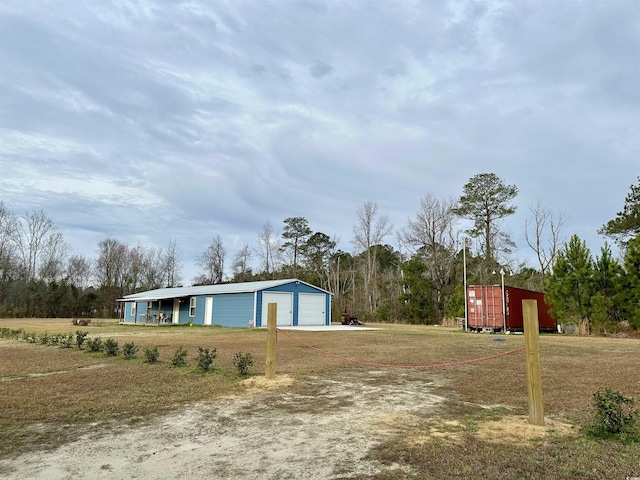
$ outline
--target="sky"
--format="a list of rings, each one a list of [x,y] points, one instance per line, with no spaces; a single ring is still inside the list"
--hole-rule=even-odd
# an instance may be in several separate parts
[[[479,173],[494,173],[518,188],[517,213],[502,222],[517,245],[512,261],[536,266],[524,239],[525,223],[535,202],[566,217],[564,236],[579,235],[596,255],[606,239],[596,231],[623,208],[625,196],[640,174],[640,5],[634,0],[447,1],[443,0],[190,0],[3,0],[0,4],[0,201],[17,216],[41,209],[55,222],[74,252],[95,259],[98,241],[113,237],[127,244],[161,248],[174,239],[182,252],[186,284],[199,271],[193,260],[220,234],[227,252],[227,267],[244,244],[254,245],[267,220],[279,235],[286,217],[304,216],[312,229],[338,238],[341,249],[350,252],[358,208],[371,200],[399,231],[417,214],[420,199],[429,194],[441,199],[460,197],[466,182]]]

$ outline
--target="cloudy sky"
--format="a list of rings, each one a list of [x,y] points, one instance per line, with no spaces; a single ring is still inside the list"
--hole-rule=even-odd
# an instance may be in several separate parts
[[[190,0],[3,0],[0,4],[0,199],[16,215],[41,209],[58,225],[75,252],[94,258],[98,241],[112,236],[126,243],[161,247],[174,238],[182,250],[187,280],[196,273],[193,260],[218,234],[222,236],[230,260],[244,243],[253,244],[268,219],[278,234],[286,217],[305,216],[313,230],[339,237],[342,248],[349,251],[358,206],[373,200],[399,230],[416,214],[420,199],[429,192],[438,198],[459,197],[466,182],[477,173],[494,173],[519,188],[518,213],[504,222],[519,247],[514,256],[521,261],[531,256],[522,237],[530,205],[537,201],[566,215],[565,235],[578,234],[596,254],[605,240],[596,231],[624,207],[624,198],[640,173],[640,8],[636,0],[461,1],[427,0]]]

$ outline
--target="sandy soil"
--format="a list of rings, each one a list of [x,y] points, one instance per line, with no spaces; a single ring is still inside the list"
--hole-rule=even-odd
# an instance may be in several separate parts
[[[0,469],[14,479],[181,479],[337,479],[407,468],[399,465],[385,466],[367,457],[370,448],[385,438],[431,415],[437,420],[437,409],[446,399],[433,394],[435,377],[427,372],[409,371],[350,371],[339,378],[314,377],[294,382],[289,376],[270,381],[257,377],[247,381],[246,391],[243,395],[190,406],[143,426],[122,428],[117,432],[94,437],[85,436],[50,453],[32,453],[0,462]],[[546,434],[548,429],[570,435],[571,427],[554,422],[546,427],[529,426],[525,417],[508,417],[498,422],[487,422],[481,425],[478,435],[500,441],[526,441]],[[439,428],[437,422],[433,431],[424,431],[407,441],[427,441],[430,435],[446,434],[456,437],[455,428]]]
[[[429,375],[380,371],[362,371],[338,378],[311,378],[296,382],[281,377],[271,382],[252,379],[245,395],[191,406],[143,426],[122,428],[117,434],[107,434],[98,438],[83,437],[50,453],[32,453],[1,462],[2,469],[13,479],[172,479],[334,479],[377,472],[388,468],[366,458],[369,448],[394,431],[400,417],[406,418],[419,411],[421,415],[436,408],[444,399],[429,393],[433,387]]]

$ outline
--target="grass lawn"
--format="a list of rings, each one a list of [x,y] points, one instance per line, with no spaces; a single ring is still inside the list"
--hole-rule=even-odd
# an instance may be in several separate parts
[[[435,393],[448,399],[436,416],[423,416],[371,450],[368,455],[387,465],[409,465],[411,473],[382,473],[364,478],[620,478],[640,475],[640,445],[587,439],[580,430],[592,417],[592,394],[600,387],[608,387],[640,400],[640,340],[625,338],[577,337],[553,334],[540,336],[542,376],[545,416],[559,424],[575,426],[569,433],[549,427],[545,438],[517,435],[525,427],[516,425],[510,432],[484,428],[493,425],[504,425],[528,413],[524,352],[452,367],[419,370],[433,381]],[[121,346],[132,341],[140,349],[136,358],[129,360],[76,349],[66,349],[22,341],[0,340],[0,460],[30,451],[51,449],[72,440],[82,433],[112,431],[123,424],[142,424],[160,415],[197,402],[216,402],[217,398],[243,394],[245,388],[233,364],[234,353],[249,352],[256,361],[250,372],[256,376],[264,373],[266,330],[176,326],[149,327],[125,326],[109,321],[94,321],[88,326],[73,326],[69,320],[1,319],[0,328],[20,328],[38,335],[87,331],[90,337],[114,338]],[[457,362],[491,356],[524,347],[524,336],[472,334],[442,327],[379,325],[380,330],[341,332],[288,331],[294,337],[333,354],[374,364],[422,366]],[[277,372],[298,379],[346,374],[352,371],[366,372],[374,367],[344,360],[307,348],[280,332],[277,347]],[[216,349],[217,355],[212,373],[196,371],[198,347]],[[187,349],[189,367],[174,368],[169,360],[179,347]],[[144,362],[143,348],[157,346],[161,362],[152,365]],[[397,369],[398,375],[408,370]]]

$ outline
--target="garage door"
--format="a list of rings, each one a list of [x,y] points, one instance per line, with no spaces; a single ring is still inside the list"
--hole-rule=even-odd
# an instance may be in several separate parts
[[[298,316],[298,325],[324,325],[325,323],[326,295],[322,294],[299,293]]]
[[[265,327],[267,326],[268,316],[268,303],[277,303],[277,326],[291,326],[293,323],[293,293],[271,292],[263,292],[262,297],[262,321],[261,325]]]

